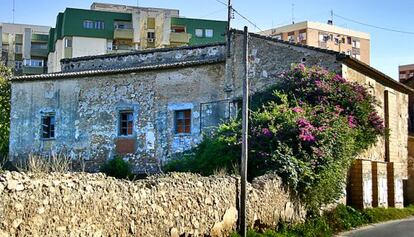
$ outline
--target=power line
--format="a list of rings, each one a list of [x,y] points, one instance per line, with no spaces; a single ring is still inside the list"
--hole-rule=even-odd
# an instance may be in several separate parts
[[[248,22],[257,29],[259,29],[260,31],[264,31],[259,27],[252,21],[243,15],[234,8],[232,7],[233,12],[234,12],[242,18]],[[228,5],[228,4],[220,0],[214,0],[217,2],[227,7]]]
[[[222,9],[217,10],[209,13],[202,16],[200,16],[200,18],[204,18],[211,15],[221,12],[225,10],[226,10],[226,8],[222,8]]]
[[[414,32],[399,30],[394,29],[390,28],[383,27],[365,23],[348,18],[338,15],[334,13],[331,13],[335,16],[344,20],[356,23],[362,25],[374,28],[388,31],[393,32],[399,33],[408,34],[414,35]]]

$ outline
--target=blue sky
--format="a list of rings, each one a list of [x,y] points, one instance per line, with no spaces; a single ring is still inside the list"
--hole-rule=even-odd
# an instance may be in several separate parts
[[[408,0],[391,1],[387,0],[329,0],[254,0],[233,0],[233,5],[239,12],[255,22],[258,27],[265,29],[291,23],[292,19],[292,4],[294,4],[294,18],[296,22],[307,20],[325,22],[330,18],[330,11],[354,20],[373,25],[405,31],[414,32],[414,1]],[[414,63],[414,34],[404,34],[386,31],[369,27],[334,17],[334,24],[341,26],[371,33],[371,65],[394,78],[398,77],[398,65]],[[57,12],[62,11],[67,7],[80,8],[89,8],[93,1],[87,0],[15,0],[15,22],[20,23],[46,25],[54,26]],[[158,7],[179,9],[182,16],[226,20],[226,7],[215,0],[138,0],[140,6]],[[0,22],[12,22],[12,12],[13,0],[0,0]],[[249,26],[250,31],[259,31],[240,17],[236,15],[233,26],[240,29],[245,25]],[[137,5],[137,0],[101,0],[97,2],[105,2],[132,5]]]

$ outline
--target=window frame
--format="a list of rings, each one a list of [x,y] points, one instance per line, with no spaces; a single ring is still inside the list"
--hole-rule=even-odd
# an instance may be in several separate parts
[[[205,37],[208,38],[213,38],[214,36],[214,29],[205,29]],[[211,32],[211,35],[210,35],[206,32]]]
[[[192,110],[190,109],[181,109],[179,110],[175,110],[174,113],[174,134],[177,135],[190,135],[192,132]],[[183,117],[180,116],[180,119],[179,117],[180,113],[183,113]],[[180,121],[183,123],[179,124],[179,122]],[[180,127],[181,125],[181,129],[179,129]]]
[[[95,23],[94,25],[94,21],[90,20],[84,20],[83,23],[83,29],[94,29]]]
[[[199,38],[203,38],[204,36],[204,30],[200,28],[196,28],[195,31],[195,37]],[[201,31],[201,35],[197,34],[198,31],[200,33]]]
[[[41,116],[41,140],[55,140],[56,138],[56,114],[51,112],[52,113],[43,113]],[[47,136],[45,136],[45,126],[52,127],[51,130],[49,127],[47,132]],[[49,119],[49,124],[47,125],[45,125],[45,119]],[[53,117],[53,121],[52,119]],[[52,135],[53,133],[53,137]]]
[[[134,131],[135,120],[134,115],[134,110],[132,109],[126,109],[122,110],[119,110],[118,113],[118,137],[130,137],[134,136],[135,132]],[[128,115],[126,119],[125,119],[122,118],[123,114],[130,114],[131,116],[129,119]],[[131,132],[129,132],[129,123],[131,123]],[[123,126],[123,122],[127,123],[126,124],[126,127]],[[123,134],[123,130],[126,129],[125,132],[127,133]]]
[[[96,21],[94,21],[94,29],[100,30],[104,30],[105,28],[105,22],[100,20]]]

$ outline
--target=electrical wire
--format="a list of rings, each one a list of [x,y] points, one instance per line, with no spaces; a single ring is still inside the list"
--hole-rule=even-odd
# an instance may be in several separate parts
[[[227,9],[228,8],[223,8],[218,10],[217,10],[209,13],[202,16],[200,16],[200,18],[204,18],[211,15],[221,12]]]
[[[243,15],[234,8],[232,7],[233,12],[234,12],[249,23],[257,29],[261,31],[264,31],[259,27],[252,21]],[[228,4],[220,0],[214,0],[217,2],[227,7],[228,7]]]
[[[362,25],[374,28],[388,31],[393,32],[407,34],[414,35],[414,32],[399,30],[383,27],[377,26],[370,24],[365,23],[348,18],[338,15],[334,13],[333,14],[333,15],[344,20],[356,23]]]

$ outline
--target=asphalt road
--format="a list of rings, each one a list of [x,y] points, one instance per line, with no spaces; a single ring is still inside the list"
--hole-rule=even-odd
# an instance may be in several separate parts
[[[342,233],[337,236],[358,237],[414,237],[414,218],[405,219],[401,220],[393,221],[377,224],[370,225],[362,228],[347,232]]]

